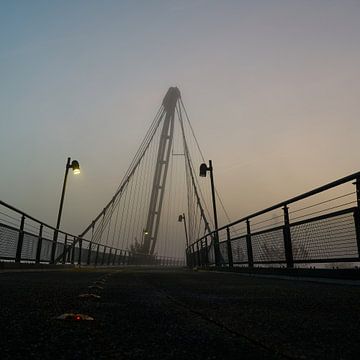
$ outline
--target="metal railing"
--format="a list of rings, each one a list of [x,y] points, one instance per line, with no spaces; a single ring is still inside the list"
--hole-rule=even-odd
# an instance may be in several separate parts
[[[187,265],[191,267],[200,266],[246,266],[250,267],[259,266],[285,266],[289,268],[302,264],[312,265],[319,264],[331,266],[348,263],[358,267],[360,260],[360,172],[358,172],[340,179],[242,218],[207,234],[190,245],[186,250]],[[215,265],[214,240],[219,238],[219,253],[220,263]]]
[[[103,266],[136,265],[183,266],[185,260],[162,256],[148,256],[141,254],[135,254],[131,251],[117,248],[97,243],[65,232],[57,229],[47,224],[0,200],[0,261],[23,263],[50,264],[69,264]]]

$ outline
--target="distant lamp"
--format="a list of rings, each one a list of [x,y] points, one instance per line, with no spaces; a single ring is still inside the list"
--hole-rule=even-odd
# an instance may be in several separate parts
[[[206,177],[206,174],[209,169],[205,163],[202,163],[200,166],[200,177]]]
[[[70,167],[72,168],[74,176],[75,175],[81,174],[80,173],[80,166],[78,161],[77,160],[73,160]]]
[[[143,233],[145,234],[143,235],[148,235],[148,231],[144,229]]]
[[[216,266],[220,266],[220,251],[219,244],[218,229],[217,212],[216,207],[215,190],[212,161],[210,159],[209,162],[209,168],[206,163],[202,163],[200,166],[200,177],[206,177],[207,172],[209,171],[210,175],[211,188],[214,217],[214,223],[215,227],[214,236],[214,248],[215,262]]]
[[[183,222],[184,224],[185,233],[186,241],[186,247],[187,249],[189,245],[188,236],[186,222],[185,214],[183,213],[178,216],[178,222]]]

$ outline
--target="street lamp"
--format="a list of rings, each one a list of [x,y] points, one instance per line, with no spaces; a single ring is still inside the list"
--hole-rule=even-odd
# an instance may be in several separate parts
[[[187,229],[185,214],[183,213],[184,214],[180,214],[178,218],[178,222],[180,222],[184,221],[184,225],[186,238],[186,248],[190,247],[189,246],[188,238]]]
[[[56,229],[54,233],[52,250],[51,257],[51,263],[54,263],[55,261],[56,244],[58,235],[58,231],[60,227],[62,212],[65,194],[67,179],[69,169],[73,170],[74,175],[76,175],[80,174],[80,166],[78,161],[74,159],[71,163],[71,159],[72,158],[68,157],[65,169],[65,173],[62,190],[61,198],[60,203],[57,220]]]
[[[71,162],[71,157],[68,157],[66,166],[65,171],[64,181],[63,184],[62,192],[59,209],[56,228],[58,230],[60,226],[62,212],[64,199],[66,187],[68,173],[69,169],[73,169],[73,174],[76,175],[80,174],[80,168],[79,163],[76,159]]]
[[[211,186],[212,196],[213,209],[214,217],[215,232],[214,233],[214,245],[215,261],[215,265],[218,266],[220,265],[220,252],[219,245],[218,230],[217,212],[216,208],[215,191],[212,162],[213,161],[209,160],[209,168],[206,163],[202,163],[200,166],[200,177],[206,177],[207,172],[209,171],[210,173]]]

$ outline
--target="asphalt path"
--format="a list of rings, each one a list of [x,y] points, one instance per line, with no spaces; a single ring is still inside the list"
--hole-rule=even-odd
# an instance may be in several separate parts
[[[360,302],[360,287],[286,280],[245,277],[237,274],[193,271],[178,269],[129,268],[122,269],[15,272],[0,273],[0,359],[271,359],[356,359],[360,353]],[[65,313],[84,314],[90,316],[95,320],[84,321],[58,320],[57,317]],[[82,298],[78,296],[87,292],[100,297]]]

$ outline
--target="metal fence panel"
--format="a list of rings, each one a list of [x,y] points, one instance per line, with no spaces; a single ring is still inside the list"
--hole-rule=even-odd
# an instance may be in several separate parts
[[[234,239],[231,242],[232,249],[233,261],[235,263],[239,263],[248,262],[248,258],[246,240],[246,236],[242,236],[242,237]]]
[[[212,243],[209,248],[208,255],[209,262],[210,264],[214,264],[215,262],[215,256],[214,247]]]
[[[312,220],[298,224],[292,224],[290,228],[293,247],[293,255],[295,260],[327,259],[340,258],[352,258],[358,256],[357,243],[353,211],[345,214]]]
[[[275,230],[267,231],[251,235],[251,239],[253,251],[254,262],[273,262],[278,261],[280,262],[285,261],[285,254],[283,232],[283,228],[278,228]]]
[[[22,247],[21,256],[22,259],[30,260],[34,260],[35,262],[36,257],[36,253],[38,241],[38,237],[34,234],[24,233],[23,243]]]
[[[53,242],[52,240],[44,239],[42,240],[42,244],[40,256],[40,261],[45,262],[49,262],[51,259],[52,244]]]
[[[19,232],[18,230],[0,224],[0,258],[15,258],[18,240]]]
[[[219,245],[220,250],[220,254],[222,262],[223,263],[228,264],[229,260],[228,261],[228,257],[227,242],[225,241],[226,242],[221,242]]]

